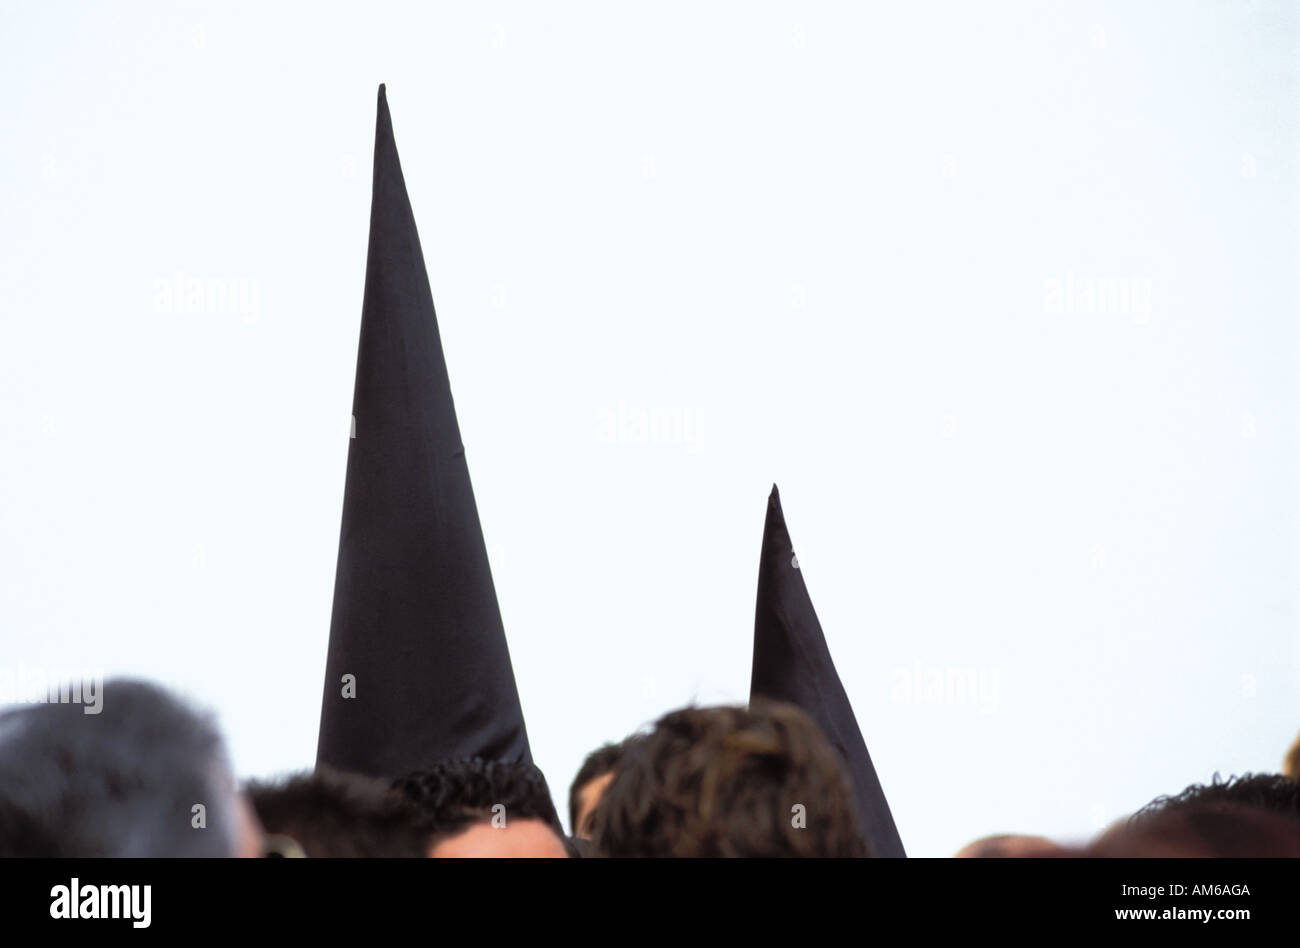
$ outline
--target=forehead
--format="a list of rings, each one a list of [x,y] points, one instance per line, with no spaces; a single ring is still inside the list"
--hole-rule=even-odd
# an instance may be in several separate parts
[[[594,808],[614,777],[614,773],[610,772],[601,775],[591,780],[582,787],[579,794],[579,819],[583,817]]]
[[[556,833],[542,820],[529,819],[525,820],[508,821],[506,826],[498,827],[486,822],[473,825],[461,833],[437,843],[430,854],[436,858],[462,858],[471,857],[504,858],[516,857],[529,858],[567,858],[568,854]]]
[[[584,806],[600,796],[612,781],[614,775],[612,771],[600,775],[587,782],[581,789],[579,794]]]

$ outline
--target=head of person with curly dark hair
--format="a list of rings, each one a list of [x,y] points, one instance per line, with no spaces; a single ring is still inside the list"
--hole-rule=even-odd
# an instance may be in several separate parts
[[[570,853],[543,775],[530,763],[474,759],[443,761],[426,770],[417,771],[395,781],[393,786],[418,809],[430,837],[429,854],[436,858],[479,857],[567,858]]]
[[[651,733],[631,744],[595,811],[592,841],[596,854],[615,857],[851,857],[868,855],[856,813],[852,789],[840,757],[809,716],[793,705],[777,702],[755,702],[749,707],[685,708],[661,717]]]
[[[1192,804],[1157,811],[1121,822],[1105,832],[1087,848],[1085,855],[1104,858],[1127,857],[1158,858],[1184,857],[1201,858],[1300,858],[1300,820],[1251,806],[1221,801],[1204,804]]]
[[[403,796],[392,789],[385,780],[318,767],[316,771],[275,782],[250,781],[245,788],[270,841],[286,849],[290,842],[300,848],[302,855],[315,858],[426,857],[429,837],[420,812]]]
[[[1217,775],[1207,784],[1192,784],[1176,795],[1158,797],[1134,814],[1133,820],[1145,820],[1165,811],[1225,804],[1239,805],[1267,811],[1300,820],[1300,782],[1281,774],[1248,774],[1220,780]]]
[[[1089,848],[1090,856],[1300,857],[1300,782],[1278,774],[1248,774],[1223,781],[1216,778],[1207,784],[1194,784],[1175,795],[1158,797],[1131,817],[1103,833]]]

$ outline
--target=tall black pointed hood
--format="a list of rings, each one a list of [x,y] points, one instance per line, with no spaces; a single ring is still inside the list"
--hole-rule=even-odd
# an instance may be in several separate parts
[[[382,777],[396,777],[448,757],[532,760],[454,407],[424,260],[396,149],[385,89],[379,86],[368,257],[354,393],[353,419],[316,763]]]
[[[901,857],[905,855],[894,821],[849,701],[834,666],[794,552],[775,484],[769,497],[759,571],[750,700],[764,698],[794,703],[812,716],[845,759],[854,784],[860,820],[872,857]]]

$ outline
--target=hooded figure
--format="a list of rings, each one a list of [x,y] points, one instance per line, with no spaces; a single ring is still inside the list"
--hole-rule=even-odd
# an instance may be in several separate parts
[[[353,404],[353,417],[316,764],[393,779],[452,757],[532,762],[528,741],[454,407],[424,260],[396,149],[385,89],[379,86],[368,255]]]
[[[793,551],[775,484],[769,497],[759,571],[751,683],[751,700],[762,698],[793,703],[812,716],[844,758],[854,786],[860,823],[872,857],[904,857],[905,853],[885,797],[850,704],[837,673]]]

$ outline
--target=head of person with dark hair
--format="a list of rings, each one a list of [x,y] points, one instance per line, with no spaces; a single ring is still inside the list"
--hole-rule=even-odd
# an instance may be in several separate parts
[[[1194,784],[1175,795],[1158,797],[1131,817],[1106,830],[1088,849],[1091,856],[1172,856],[1243,857],[1300,856],[1300,783],[1280,774],[1248,774],[1222,781],[1216,776],[1209,784]]]
[[[279,782],[250,781],[245,788],[266,833],[282,845],[286,837],[298,845],[304,855],[314,858],[366,858],[389,857],[422,858],[428,855],[429,835],[418,810],[402,795],[392,789],[388,781],[319,767],[314,773],[301,774]]]
[[[616,857],[852,857],[868,855],[856,813],[853,791],[840,756],[807,714],[789,703],[758,701],[746,707],[685,708],[659,719],[652,732],[630,746],[595,812],[592,843],[597,855]]]
[[[1192,784],[1176,795],[1157,797],[1130,818],[1134,821],[1145,820],[1165,811],[1225,804],[1241,805],[1300,819],[1300,782],[1281,774],[1246,774],[1223,781],[1216,774],[1209,784]]]
[[[1118,823],[1104,833],[1088,847],[1085,855],[1106,858],[1142,857],[1147,858],[1300,858],[1300,820],[1278,812],[1230,801],[1219,800],[1200,803],[1196,802],[1148,812]]]
[[[75,703],[32,704],[0,713],[0,796],[25,814],[38,830],[53,840],[60,855],[76,857],[215,857],[260,855],[262,834],[250,807],[236,786],[222,738],[212,721],[154,684],[117,679],[104,685],[96,712],[86,713],[88,706]]]
[[[436,858],[481,857],[566,858],[571,854],[542,773],[530,763],[474,759],[445,761],[397,780],[392,785],[418,808],[430,841],[428,854]]]
[[[587,756],[572,782],[569,795],[569,809],[570,825],[573,836],[578,839],[587,840],[591,839],[591,822],[597,804],[613,777],[615,769],[623,757],[630,742],[636,740],[634,736],[623,741],[606,744],[592,752]]]

